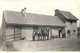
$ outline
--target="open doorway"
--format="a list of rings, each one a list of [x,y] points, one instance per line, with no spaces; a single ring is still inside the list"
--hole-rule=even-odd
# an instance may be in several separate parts
[[[59,38],[63,37],[62,36],[62,32],[63,31],[59,30]]]
[[[67,30],[67,34],[70,38],[71,34],[70,30]]]
[[[65,38],[66,37],[66,33],[65,30],[59,30],[59,38]]]

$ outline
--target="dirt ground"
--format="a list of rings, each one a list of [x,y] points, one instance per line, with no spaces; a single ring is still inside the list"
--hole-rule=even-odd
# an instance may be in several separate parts
[[[14,42],[14,48],[20,51],[79,51],[80,49],[80,39],[78,38],[73,38],[75,37],[71,38],[56,38],[51,40],[45,41],[31,41],[23,40]]]

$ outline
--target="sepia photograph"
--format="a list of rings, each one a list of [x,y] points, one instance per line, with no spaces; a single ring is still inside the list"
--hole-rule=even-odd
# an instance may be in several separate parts
[[[0,51],[11,51],[9,52],[13,51],[17,52],[18,51],[54,51],[52,52],[57,51],[80,51],[80,0],[0,0]]]

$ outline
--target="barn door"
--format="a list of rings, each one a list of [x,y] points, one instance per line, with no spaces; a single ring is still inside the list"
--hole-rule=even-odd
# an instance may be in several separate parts
[[[16,40],[20,40],[22,36],[22,27],[14,27],[14,42]]]

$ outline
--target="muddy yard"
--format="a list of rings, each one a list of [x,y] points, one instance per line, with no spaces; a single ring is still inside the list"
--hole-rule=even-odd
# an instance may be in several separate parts
[[[15,49],[19,51],[79,51],[80,49],[80,39],[74,37],[72,38],[56,38],[51,40],[45,41],[29,41],[25,40],[15,41],[13,44]]]

